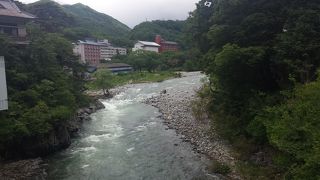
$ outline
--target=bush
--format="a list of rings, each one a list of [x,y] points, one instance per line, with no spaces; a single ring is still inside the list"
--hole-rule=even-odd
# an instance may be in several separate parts
[[[316,179],[320,177],[320,130],[320,79],[318,81],[301,86],[296,87],[292,95],[288,100],[281,104],[276,106],[266,108],[263,114],[256,117],[256,119],[264,124],[266,128],[268,138],[271,144],[282,151],[294,157],[294,161],[292,162],[288,161],[289,172],[288,176],[297,179],[303,178],[306,179]]]
[[[227,165],[223,163],[219,162],[215,160],[214,160],[209,168],[209,171],[215,173],[225,175],[229,174],[231,172],[231,168]]]

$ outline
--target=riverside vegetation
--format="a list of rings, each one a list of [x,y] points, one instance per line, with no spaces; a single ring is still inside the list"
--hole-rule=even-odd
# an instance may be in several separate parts
[[[294,0],[221,0],[214,1],[211,7],[204,6],[205,0],[201,0],[197,5],[197,9],[191,14],[188,20],[189,34],[190,39],[203,55],[201,59],[202,67],[209,76],[210,81],[202,93],[202,99],[208,103],[207,110],[214,128],[233,145],[238,162],[238,170],[244,179],[320,179],[320,173],[320,120],[319,116],[320,110],[320,81],[318,72],[320,63],[320,2],[315,0],[304,1]]]
[[[105,90],[105,91],[109,90],[111,88],[128,84],[144,83],[153,82],[161,82],[168,79],[176,77],[179,77],[179,73],[176,73],[172,71],[165,71],[153,72],[153,73],[142,71],[144,72],[134,72],[122,74],[112,75],[111,71],[105,70],[99,70],[93,74],[94,80],[89,82],[87,82],[85,86],[90,90],[106,89]],[[109,78],[104,78],[107,77]]]
[[[82,95],[83,85],[81,77],[77,75],[83,71],[82,66],[77,63],[77,59],[72,53],[72,44],[57,34],[48,34],[39,31],[36,35],[31,34],[32,39],[30,45],[24,48],[16,46],[8,41],[5,37],[1,37],[0,42],[0,54],[5,56],[6,60],[7,77],[9,100],[9,111],[0,111],[0,159],[17,159],[27,157],[34,157],[47,154],[57,148],[69,145],[67,144],[53,144],[52,149],[41,146],[46,146],[46,140],[51,133],[60,131],[69,120],[72,119],[77,109],[88,105],[90,101],[88,98]],[[66,66],[73,69],[72,74],[62,69]],[[57,137],[62,137],[62,134],[58,134]]]
[[[0,111],[0,160],[5,159],[17,159],[29,157],[36,157],[50,153],[69,145],[70,141],[66,138],[66,143],[60,144],[49,152],[45,150],[34,151],[38,146],[32,143],[37,143],[47,145],[42,140],[51,137],[50,133],[63,129],[70,119],[73,119],[78,108],[85,107],[92,103],[92,100],[83,94],[87,87],[80,74],[85,71],[85,67],[79,64],[76,57],[72,54],[72,46],[71,41],[88,37],[97,38],[108,38],[112,36],[111,40],[118,45],[131,46],[131,40],[128,40],[130,29],[126,26],[112,18],[103,14],[97,12],[83,5],[79,4],[71,6],[62,6],[52,1],[42,0],[28,5],[16,2],[21,9],[34,14],[39,17],[36,22],[28,24],[27,28],[31,43],[25,47],[18,47],[13,44],[5,37],[1,36],[0,43],[0,54],[6,57],[6,62],[7,76],[9,99],[9,111]],[[161,81],[175,76],[174,72],[161,72],[165,67],[169,67],[175,70],[180,69],[183,64],[189,64],[190,69],[193,68],[191,58],[186,59],[182,53],[178,54],[172,53],[166,63],[159,63],[158,55],[150,55],[146,53],[136,56],[140,58],[131,64],[138,68],[140,72],[131,74],[114,76],[111,86],[123,84],[130,82],[134,83],[138,82]],[[152,63],[144,63],[152,56],[157,57],[157,64]],[[118,58],[127,62],[134,56],[129,54],[129,59],[121,57]],[[84,12],[90,14],[89,20],[83,17]],[[102,28],[95,23],[100,23],[104,27],[108,23],[108,28]],[[119,36],[124,37],[125,40],[117,38]],[[97,22],[101,18],[105,20]],[[90,27],[96,27],[99,29],[93,29]]]
[[[235,149],[235,155],[238,160],[237,169],[241,174],[243,179],[320,179],[320,170],[320,135],[319,131],[320,125],[319,115],[320,109],[320,82],[318,73],[320,62],[320,2],[316,0],[217,0],[209,7],[204,5],[205,0],[201,0],[186,22],[186,35],[183,40],[188,46],[188,50],[181,53],[166,53],[159,55],[145,53],[141,54],[132,54],[127,57],[117,57],[117,61],[131,64],[138,71],[137,75],[166,69],[185,70],[203,69],[209,77],[209,82],[199,94],[202,104],[206,104],[205,110],[211,121],[213,134],[217,132],[223,137],[229,140]],[[42,1],[38,4],[32,4],[21,9],[29,10],[40,17],[43,9],[50,9],[48,21],[44,17],[40,23],[47,32],[57,32],[62,35],[53,33],[45,34],[34,27],[30,46],[23,49],[15,47],[4,38],[0,39],[0,54],[6,56],[10,110],[0,112],[0,158],[18,158],[29,155],[24,153],[31,151],[23,143],[44,137],[64,123],[75,113],[77,108],[88,105],[89,101],[81,92],[85,89],[81,78],[76,75],[83,70],[72,54],[71,44],[66,39],[73,40],[89,36],[107,38],[112,35],[98,29],[90,31],[91,25],[80,21],[78,8],[87,11],[83,6],[75,7],[72,15],[66,12],[69,7],[64,8],[51,1]],[[129,29],[119,23],[121,31],[126,39],[114,39],[114,44],[132,46],[132,42],[129,38]],[[222,173],[229,172],[228,167],[222,165],[215,168]],[[74,73],[70,75],[61,68],[65,65],[72,68]],[[147,59],[151,59],[150,64],[145,63]],[[123,75],[125,82],[128,75]],[[62,20],[69,19],[71,23]]]

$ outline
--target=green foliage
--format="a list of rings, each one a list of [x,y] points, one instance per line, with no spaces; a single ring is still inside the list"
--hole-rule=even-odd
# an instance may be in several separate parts
[[[218,162],[218,161],[215,160],[211,163],[213,164],[209,167],[209,171],[211,171],[211,172],[220,174],[225,175],[229,174],[231,172],[231,168],[227,165],[223,163]]]
[[[266,127],[267,134],[271,144],[294,157],[297,164],[293,164],[289,175],[293,175],[298,179],[302,178],[311,179],[316,179],[315,175],[320,176],[319,171],[320,163],[319,165],[320,143],[319,144],[320,136],[320,131],[319,133],[320,124],[319,120],[320,114],[320,81],[318,81],[296,88],[291,98],[279,105],[266,108],[263,114],[256,117],[257,121],[262,122]]]
[[[0,157],[7,153],[6,145],[17,143],[26,138],[46,135],[55,128],[58,124],[69,120],[73,115],[78,107],[82,106],[87,102],[81,94],[82,84],[81,79],[76,75],[82,72],[81,67],[77,62],[77,58],[72,55],[72,44],[57,34],[46,34],[42,32],[37,35],[31,35],[32,40],[29,46],[25,48],[19,48],[12,44],[3,37],[0,38],[0,54],[5,56],[9,99],[9,110],[0,112]],[[65,66],[73,69],[73,75],[63,71]]]
[[[100,36],[115,37],[119,38],[123,36],[127,36],[130,30],[130,28],[125,25],[112,17],[96,11],[87,6],[84,5],[80,3],[76,3],[78,4],[70,5],[65,5],[62,7],[66,10],[64,11],[70,12],[73,16],[75,20],[75,22],[74,26],[86,29],[87,30],[92,33],[92,35]],[[72,29],[72,26],[68,26],[71,27]]]
[[[130,83],[138,83],[157,82],[161,82],[168,79],[175,77],[179,77],[178,76],[176,73],[169,71],[151,72],[153,73],[143,71],[141,72],[135,72],[124,74],[116,74],[112,76],[111,81],[112,86],[117,86],[124,85]],[[94,81],[87,84],[87,88],[93,90],[99,89],[99,87],[97,86],[95,81]]]
[[[113,83],[113,76],[111,72],[112,71],[107,70],[103,70],[101,71],[100,71],[95,74],[95,79],[96,77],[95,83],[96,87],[97,87],[103,90],[104,95],[109,95],[109,89],[113,87],[114,86]]]
[[[320,37],[320,2],[313,0],[308,1],[276,0],[220,0],[214,1],[211,7],[204,6],[205,0],[201,0],[197,5],[197,9],[191,13],[187,23],[189,38],[189,42],[194,42],[194,46],[199,49],[203,56],[199,63],[209,76],[212,93],[209,94],[212,102],[209,107],[213,117],[213,123],[219,131],[235,144],[243,138],[260,147],[272,147],[279,152],[274,159],[274,163],[288,179],[319,179],[319,143],[320,139],[318,131],[319,125],[319,112],[317,100],[319,94],[317,76],[317,71],[320,67],[320,49],[319,45]],[[263,176],[253,170],[247,173],[257,173],[256,179]]]
[[[182,42],[183,38],[183,34],[185,23],[185,21],[181,21],[175,20],[177,21],[170,20],[166,21],[156,20],[157,21],[145,22],[144,22],[134,27],[130,33],[130,39],[135,40],[137,40],[154,41],[156,35],[160,35],[165,39],[169,41],[171,41]]]
[[[50,0],[41,0],[31,4],[28,4],[24,9],[40,18],[37,20],[45,30],[49,32],[57,32],[61,31],[64,27],[69,26],[69,25],[74,23],[74,19],[71,14],[65,11],[62,6],[61,6],[55,2]]]
[[[199,70],[199,66],[197,57],[199,53],[195,50],[191,50],[188,52],[170,52],[158,53],[146,51],[138,51],[130,53],[128,56],[121,56],[115,57],[114,62],[119,62],[129,64],[133,66],[134,70],[141,72],[142,71],[154,72],[158,70],[164,71],[173,70],[183,70],[192,71]]]

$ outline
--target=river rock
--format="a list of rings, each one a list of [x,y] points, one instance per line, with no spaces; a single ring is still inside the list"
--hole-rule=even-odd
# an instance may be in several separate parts
[[[3,164],[0,164],[0,179],[3,180],[45,180],[47,176],[47,174],[45,170],[47,166],[43,161],[41,158],[36,158],[38,159],[23,160],[15,162]]]
[[[181,135],[182,141],[191,143],[195,152],[200,154],[204,154],[211,159],[216,159],[223,163],[234,165],[235,161],[230,152],[229,146],[223,141],[218,138],[212,137],[210,136],[212,130],[211,125],[209,120],[202,121],[196,120],[193,114],[192,107],[193,104],[192,101],[197,98],[196,93],[201,87],[201,83],[190,83],[190,85],[181,87],[177,86],[171,89],[167,90],[165,96],[162,91],[159,96],[153,97],[149,99],[144,102],[158,108],[163,115],[164,124],[165,124],[171,129],[175,129],[177,133]],[[191,76],[199,76],[199,73],[195,72],[196,73],[184,73],[182,77]],[[239,177],[234,173],[232,173],[231,177]]]

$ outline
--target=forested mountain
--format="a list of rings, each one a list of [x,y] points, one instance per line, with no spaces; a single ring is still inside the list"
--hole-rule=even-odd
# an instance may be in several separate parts
[[[24,5],[20,3],[20,7],[26,11],[32,13],[38,17],[37,22],[39,22],[41,27],[45,29],[48,32],[61,33],[65,35],[68,39],[74,40],[78,39],[82,39],[86,37],[94,37],[114,39],[117,41],[122,38],[127,36],[129,34],[130,28],[125,25],[112,17],[102,13],[96,11],[87,6],[80,4],[80,3],[72,5],[61,5],[53,1],[49,0],[41,0],[34,3]]]
[[[74,18],[75,22],[74,26],[83,28],[92,31],[93,34],[100,35],[104,35],[118,37],[126,36],[129,32],[130,28],[112,17],[102,13],[100,13],[92,9],[91,8],[80,3],[72,5],[65,5],[63,6],[66,12],[68,12],[72,14]]]
[[[256,164],[262,168],[251,169],[251,175],[243,179],[319,179],[320,175],[320,135],[319,131],[320,125],[319,112],[320,82],[319,78],[320,54],[320,2],[316,0],[301,1],[297,0],[215,0],[211,7],[205,6],[205,0],[201,0],[197,5],[197,9],[193,12],[188,20],[189,36],[204,55],[202,59],[202,67],[210,77],[210,87],[207,93],[211,101],[209,108],[213,120],[221,134],[230,139],[238,149],[242,149],[242,155],[239,159],[246,161],[240,165],[241,169],[250,172],[250,164]],[[263,156],[263,160],[252,161],[254,157],[249,154],[262,152],[270,152]],[[266,176],[258,174],[264,170]],[[246,146],[252,142],[255,146]],[[272,170],[267,168],[276,167]]]
[[[133,28],[130,34],[130,39],[135,40],[139,40],[154,41],[156,35],[161,35],[162,37],[163,38],[167,40],[181,42],[183,37],[183,33],[185,25],[185,21],[179,21],[167,20],[169,21],[155,20],[157,21],[145,22],[144,22],[138,25]]]
[[[177,21],[169,20],[167,21],[157,20],[149,22],[144,22],[136,26],[131,30],[129,27],[110,16],[96,11],[80,3],[72,5],[61,5],[51,0],[42,0],[29,4],[24,4],[16,2],[20,8],[37,16],[39,18],[36,20],[45,31],[53,33],[61,33],[67,38],[71,40],[83,39],[87,37],[102,38],[106,38],[110,40],[115,44],[121,46],[132,47],[134,41],[139,40],[154,41],[155,36],[159,34],[166,40],[175,41],[183,45],[184,37],[185,21]]]

